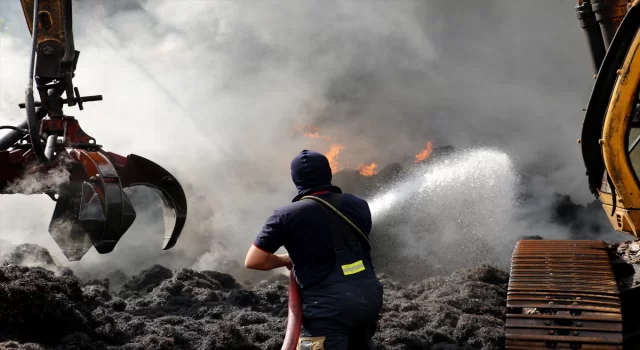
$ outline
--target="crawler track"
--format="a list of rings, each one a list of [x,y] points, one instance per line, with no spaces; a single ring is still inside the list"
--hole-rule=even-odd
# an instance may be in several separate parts
[[[517,244],[513,254],[507,300],[506,349],[622,349],[623,333],[620,295],[609,256],[602,241],[538,240],[522,240]]]

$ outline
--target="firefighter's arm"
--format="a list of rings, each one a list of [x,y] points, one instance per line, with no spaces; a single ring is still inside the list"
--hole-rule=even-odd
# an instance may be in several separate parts
[[[249,250],[246,257],[245,262],[245,267],[250,269],[266,271],[282,267],[286,267],[289,269],[291,269],[292,264],[288,254],[282,254],[280,255],[272,254],[261,249],[254,245],[252,245]]]
[[[273,254],[284,245],[284,241],[288,231],[285,218],[286,214],[276,209],[272,215],[268,217],[249,250],[245,260],[245,267],[251,269],[260,270],[264,271],[282,267],[286,267],[290,269],[292,264],[288,254],[280,255]]]

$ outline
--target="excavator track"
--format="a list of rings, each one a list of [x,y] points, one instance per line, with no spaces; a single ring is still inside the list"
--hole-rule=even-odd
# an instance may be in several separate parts
[[[521,349],[622,349],[623,337],[622,311],[620,294],[611,262],[603,241],[554,240],[523,240],[518,242],[513,253],[511,267],[511,275],[508,288],[506,327],[506,349]]]

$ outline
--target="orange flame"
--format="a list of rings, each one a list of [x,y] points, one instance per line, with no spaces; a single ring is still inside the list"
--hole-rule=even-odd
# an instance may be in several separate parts
[[[332,170],[332,174],[334,174],[342,170],[343,170],[337,158],[339,154],[344,148],[344,146],[340,144],[331,144],[330,150],[325,154],[325,155],[329,161]]]
[[[430,155],[432,151],[432,144],[429,140],[426,144],[426,146],[420,153],[416,154],[414,162],[414,164],[417,164],[427,159]]]
[[[302,133],[307,137],[331,142],[329,151],[324,154],[329,161],[332,172],[332,174],[342,171],[345,167],[338,161],[338,157],[341,151],[344,150],[344,145],[336,142],[334,137],[325,136],[320,134],[318,127],[311,125],[298,125],[296,128],[298,132]],[[364,176],[374,176],[377,172],[377,164],[373,162],[367,165],[363,163],[360,163],[357,168],[360,174]],[[351,168],[351,164],[348,159],[345,163],[347,168]]]
[[[376,167],[377,169],[377,164],[374,162],[370,163],[372,164],[366,165],[362,162],[358,167],[359,173],[364,176],[368,176],[367,177],[375,175],[377,172]]]

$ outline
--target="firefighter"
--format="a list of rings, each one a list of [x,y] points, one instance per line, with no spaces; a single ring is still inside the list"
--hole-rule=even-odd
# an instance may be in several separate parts
[[[375,332],[382,305],[383,288],[376,276],[370,253],[371,249],[368,238],[372,225],[371,213],[367,202],[355,195],[343,193],[340,188],[332,185],[332,173],[328,159],[322,154],[304,149],[291,162],[291,175],[298,192],[291,203],[278,208],[266,221],[249,250],[245,262],[245,267],[258,270],[270,270],[282,267],[292,270],[300,289],[303,310],[301,336],[298,342],[299,349],[373,349],[372,338]],[[283,245],[289,254],[273,254]]]

